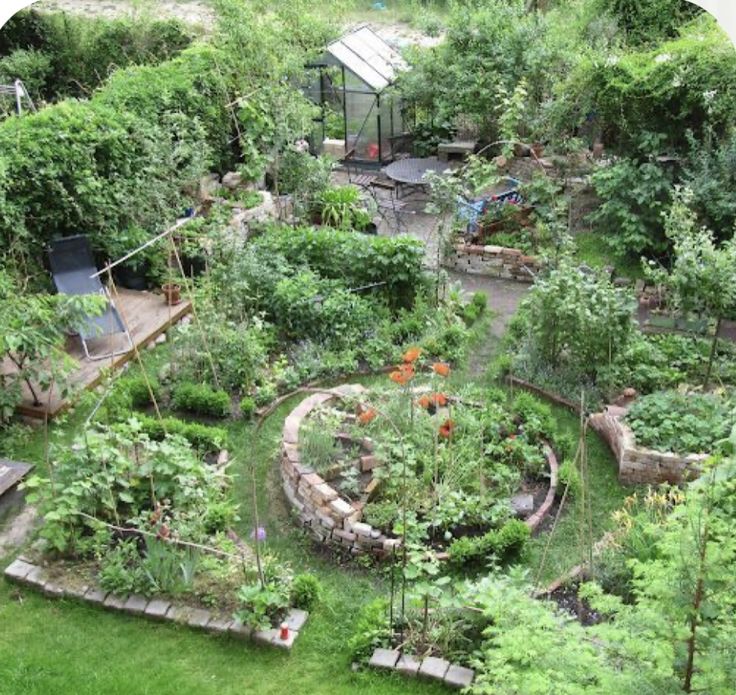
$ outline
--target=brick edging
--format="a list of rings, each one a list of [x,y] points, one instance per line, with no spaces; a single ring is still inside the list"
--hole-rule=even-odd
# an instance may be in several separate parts
[[[433,681],[438,681],[454,688],[461,689],[471,685],[475,677],[475,671],[440,658],[430,656],[418,659],[412,655],[404,654],[400,650],[377,648],[373,653],[368,664],[370,668],[390,671],[406,676],[426,678]]]
[[[204,609],[175,603],[158,597],[149,598],[135,594],[120,596],[105,591],[96,586],[78,586],[65,585],[63,581],[53,580],[48,577],[44,568],[20,556],[5,569],[4,575],[7,580],[39,590],[51,598],[67,598],[81,601],[108,609],[160,621],[171,621],[214,634],[227,634],[243,639],[249,639],[257,643],[290,650],[309,616],[308,612],[297,609],[290,610],[285,620],[289,627],[286,639],[282,639],[278,628],[258,631],[233,618]]]

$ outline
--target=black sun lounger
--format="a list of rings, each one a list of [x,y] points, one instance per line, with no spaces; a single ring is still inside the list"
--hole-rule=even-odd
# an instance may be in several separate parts
[[[59,293],[69,295],[85,295],[98,294],[107,297],[107,307],[100,316],[88,317],[78,331],[86,357],[91,360],[99,360],[126,353],[134,347],[131,336],[109,294],[98,277],[93,277],[97,272],[87,237],[82,234],[53,241],[49,250],[49,258],[53,279]],[[123,333],[128,341],[129,347],[121,351],[113,351],[98,355],[90,354],[87,341]]]

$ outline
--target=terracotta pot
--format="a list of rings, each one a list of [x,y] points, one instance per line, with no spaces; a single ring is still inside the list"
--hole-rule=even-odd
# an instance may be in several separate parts
[[[169,306],[177,305],[181,300],[181,288],[178,284],[168,283],[162,286],[162,290]]]

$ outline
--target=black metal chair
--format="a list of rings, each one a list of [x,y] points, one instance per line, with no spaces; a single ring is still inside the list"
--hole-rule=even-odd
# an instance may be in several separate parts
[[[107,298],[107,307],[101,315],[87,318],[83,325],[79,327],[79,335],[85,355],[89,360],[99,360],[126,353],[134,347],[132,338],[107,290],[96,275],[97,271],[87,237],[83,235],[77,235],[56,240],[52,242],[48,253],[53,279],[58,292],[67,295],[101,295]],[[123,333],[128,339],[129,347],[122,351],[113,350],[101,355],[94,355],[89,352],[88,341],[99,338]]]
[[[355,159],[356,150],[353,147],[346,155],[343,161],[348,175],[348,182],[362,189],[368,189],[374,182],[377,178],[375,175],[362,172],[357,166]]]

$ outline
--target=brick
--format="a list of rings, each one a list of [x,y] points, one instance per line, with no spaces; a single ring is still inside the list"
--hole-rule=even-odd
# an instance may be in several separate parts
[[[450,662],[441,658],[433,657],[425,657],[423,660],[419,670],[419,675],[430,679],[443,680],[450,666]]]
[[[361,472],[368,472],[381,465],[381,463],[376,456],[371,454],[371,455],[360,456]]]
[[[107,595],[107,596],[103,602],[104,606],[109,609],[122,611],[127,600],[127,596],[122,597],[111,593]]]
[[[213,617],[207,625],[206,629],[212,633],[223,634],[228,633],[233,622],[233,620],[225,617]]]
[[[90,603],[97,604],[103,604],[107,597],[108,593],[98,588],[90,588],[84,595],[84,600]]]
[[[322,504],[330,502],[338,498],[338,494],[328,483],[323,483],[313,487],[313,491],[312,494],[316,497],[318,502]]]
[[[124,606],[124,610],[135,615],[142,615],[145,611],[149,600],[142,596],[134,594],[131,594],[127,599]]]
[[[291,609],[288,614],[285,621],[291,631],[300,631],[308,619],[309,614],[307,611],[296,609]]]
[[[446,684],[452,687],[460,689],[470,686],[474,680],[475,672],[471,669],[457,665],[451,664],[444,678]]]
[[[352,524],[352,531],[360,536],[370,537],[370,535],[373,529],[370,525],[362,522],[357,522]]]
[[[147,605],[144,612],[146,616],[153,619],[162,620],[164,619],[171,605],[170,602],[160,599],[152,599]]]
[[[212,617],[211,612],[207,610],[198,608],[192,608],[189,614],[187,622],[189,626],[200,629],[205,629]]]
[[[422,662],[411,655],[402,654],[399,659],[396,665],[396,670],[404,675],[413,676],[417,676],[421,663]]]
[[[5,569],[4,574],[10,580],[18,582],[24,580],[34,566],[31,564],[20,559],[16,559]]]
[[[381,484],[381,480],[378,478],[372,478],[366,486],[364,492],[364,494],[368,496],[369,500],[376,492]]]
[[[369,662],[369,666],[375,668],[393,670],[396,665],[400,656],[400,652],[397,650],[393,650],[378,648],[374,650]]]
[[[302,484],[310,486],[317,486],[325,483],[324,479],[316,473],[311,473],[301,477],[300,484],[300,488]]]
[[[229,634],[230,634],[239,638],[248,639],[252,638],[253,632],[253,628],[250,626],[243,623],[239,620],[235,619],[231,624],[228,630]]]
[[[330,507],[331,511],[337,515],[342,518],[346,517],[353,513],[353,509],[351,505],[342,499],[337,499],[330,502]]]

